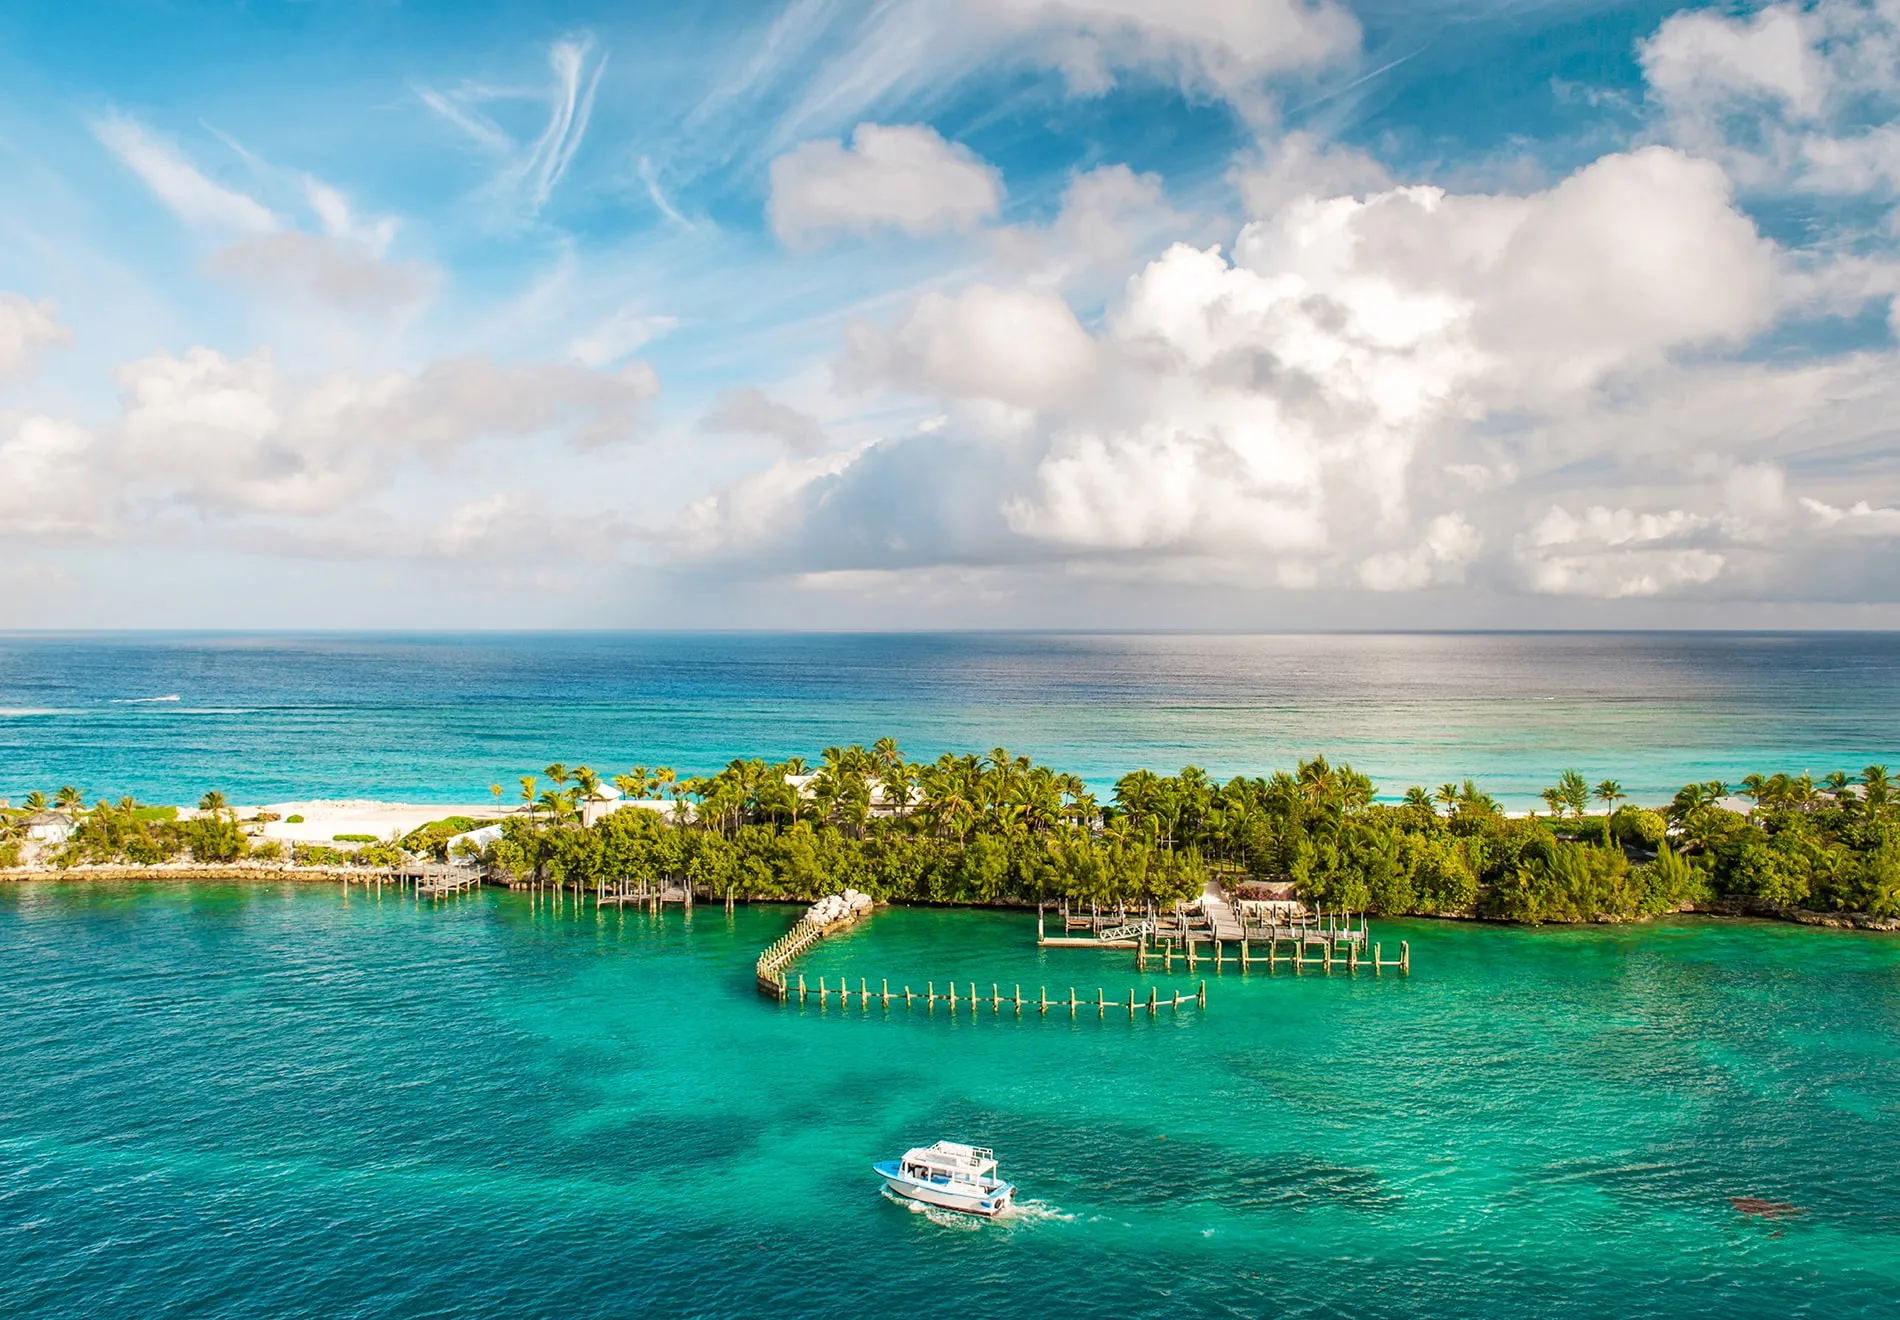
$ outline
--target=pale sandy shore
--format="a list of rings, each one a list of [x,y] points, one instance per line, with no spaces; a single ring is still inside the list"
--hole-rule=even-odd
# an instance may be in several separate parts
[[[295,843],[330,843],[338,835],[371,835],[382,841],[398,838],[429,822],[454,815],[493,820],[512,813],[517,809],[497,806],[494,802],[454,804],[410,804],[363,800],[306,800],[265,804],[260,810],[280,817],[262,827],[265,838]],[[254,809],[239,808],[240,816],[250,815]]]

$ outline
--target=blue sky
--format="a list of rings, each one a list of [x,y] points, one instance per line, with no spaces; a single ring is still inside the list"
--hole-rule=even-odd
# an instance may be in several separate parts
[[[1308,0],[802,0],[690,6],[14,4],[0,14],[0,545],[24,585],[0,603],[0,626],[760,626],[841,627],[1894,626],[1900,463],[1896,450],[1900,5],[1884,0],[1753,6]]]

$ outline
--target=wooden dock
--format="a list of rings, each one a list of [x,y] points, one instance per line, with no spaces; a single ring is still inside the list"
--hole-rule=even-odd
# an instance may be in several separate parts
[[[342,872],[345,889],[352,883],[360,883],[366,888],[390,885],[412,890],[416,896],[436,898],[471,892],[482,886],[483,876],[480,870],[450,864],[412,860],[401,865],[389,867],[369,867]]]
[[[1038,947],[1134,951],[1138,970],[1146,971],[1154,960],[1171,973],[1178,958],[1190,974],[1208,962],[1218,971],[1231,965],[1246,973],[1258,966],[1274,972],[1277,968],[1358,971],[1364,966],[1379,975],[1388,969],[1410,974],[1409,942],[1401,941],[1397,959],[1384,959],[1381,945],[1374,944],[1364,913],[1325,912],[1290,903],[1231,899],[1211,879],[1200,901],[1178,904],[1170,913],[1103,914],[1093,909],[1085,916],[1071,911],[1065,902],[1058,911],[1065,934],[1050,936],[1046,908],[1038,906],[1037,941]],[[1089,930],[1089,935],[1070,935],[1071,930]]]
[[[846,979],[840,978],[834,987],[822,976],[814,989],[801,973],[794,988],[786,997],[802,1004],[815,997],[821,1009],[834,1000],[840,1007],[856,1006],[865,1011],[875,1004],[887,1010],[895,1004],[910,1009],[921,1004],[930,1013],[941,1002],[955,1015],[960,1004],[973,1015],[988,1005],[992,1016],[1001,1016],[1006,1009],[1020,1018],[1027,1007],[1042,1016],[1066,1008],[1071,1019],[1087,1008],[1094,1007],[1103,1019],[1109,1010],[1125,1010],[1131,1019],[1143,1010],[1154,1016],[1164,1009],[1177,1013],[1184,1007],[1206,1009],[1207,997],[1205,980],[1194,993],[1185,994],[1175,991],[1163,998],[1152,984],[1143,998],[1131,987],[1125,1000],[1110,997],[1098,986],[1094,998],[1080,997],[1072,985],[1066,997],[1051,998],[1046,987],[1039,987],[1035,997],[1025,996],[1019,983],[1013,987],[1011,995],[1001,995],[999,983],[992,983],[990,996],[980,995],[977,983],[968,982],[968,994],[958,995],[958,982],[948,982],[940,994],[934,981],[928,982],[924,991],[914,991],[910,984],[894,991],[886,977],[877,991],[869,990],[867,978],[861,978],[858,988],[850,988]]]
[[[854,913],[832,922],[821,924],[802,917],[789,932],[761,953],[755,965],[756,985],[761,994],[784,1001],[791,992],[787,977],[787,970],[792,962],[824,938],[848,928],[868,913]],[[803,982],[800,978],[800,992],[802,996]]]
[[[613,907],[623,908],[629,905],[640,906],[655,912],[669,903],[689,909],[694,905],[695,893],[691,884],[640,881],[618,879],[598,881],[593,896],[599,908]]]

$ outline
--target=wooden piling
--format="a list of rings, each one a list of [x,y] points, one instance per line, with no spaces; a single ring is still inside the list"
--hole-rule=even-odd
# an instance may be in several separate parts
[[[1197,998],[1198,1007],[1204,1009],[1206,1005],[1206,984],[1204,979],[1200,983]]]
[[[890,1001],[890,994],[887,977],[882,982],[882,1001],[884,1006],[888,1008]]]
[[[1400,968],[1403,973],[1409,975],[1409,941],[1401,941],[1401,945]]]

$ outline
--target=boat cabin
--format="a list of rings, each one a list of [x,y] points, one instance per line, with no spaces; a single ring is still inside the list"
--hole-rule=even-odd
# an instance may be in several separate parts
[[[903,1174],[920,1180],[937,1182],[962,1181],[976,1182],[994,1175],[998,1163],[991,1149],[940,1141],[928,1147],[914,1148],[906,1152],[899,1166]]]

